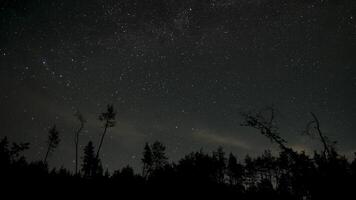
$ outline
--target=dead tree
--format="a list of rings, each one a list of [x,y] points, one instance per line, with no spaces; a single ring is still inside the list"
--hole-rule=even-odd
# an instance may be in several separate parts
[[[323,146],[323,154],[325,157],[326,158],[330,156],[331,155],[332,145],[331,145],[329,140],[322,132],[320,127],[320,123],[316,115],[312,112],[310,113],[313,118],[313,120],[308,123],[307,124],[306,130],[305,133],[310,136],[314,135],[313,134],[312,131],[313,129],[316,130],[318,136]]]
[[[246,112],[241,114],[244,119],[243,123],[240,125],[250,127],[256,129],[260,131],[260,133],[268,138],[273,142],[277,143],[282,150],[292,150],[286,146],[286,142],[283,138],[279,136],[278,128],[274,122],[275,118],[275,110],[273,106],[270,106],[263,110],[254,113],[250,112]]]
[[[85,122],[86,122],[84,118],[80,112],[79,111],[75,113],[75,117],[77,118],[80,123],[80,125],[76,132],[75,133],[74,144],[75,142],[75,173],[77,176],[78,172],[78,153],[79,137],[80,133],[84,127]]]

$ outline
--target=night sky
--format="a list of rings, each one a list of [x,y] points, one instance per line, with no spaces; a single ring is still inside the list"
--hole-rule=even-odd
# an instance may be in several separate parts
[[[74,169],[74,132],[80,125],[74,114],[78,109],[87,120],[84,131],[79,138],[82,147],[91,139],[97,147],[103,129],[98,117],[110,102],[114,104],[118,113],[116,126],[108,131],[101,152],[102,164],[111,170],[120,168],[128,164],[139,168],[144,143],[159,140],[167,146],[167,154],[174,161],[190,152],[199,150],[210,151],[220,146],[241,158],[247,154],[258,155],[265,149],[277,149],[269,140],[254,130],[240,126],[242,121],[241,112],[273,105],[278,110],[276,119],[281,133],[291,147],[309,152],[322,149],[317,139],[301,135],[307,123],[312,119],[309,112],[317,113],[323,132],[333,140],[337,140],[340,152],[350,157],[356,149],[356,1],[350,0],[140,0],[1,0],[0,5],[0,136],[8,136],[10,140],[31,142],[31,148],[26,155],[31,160],[41,160],[45,153],[48,128],[56,123],[60,133],[62,142],[49,159],[50,166],[57,167],[63,166]]]

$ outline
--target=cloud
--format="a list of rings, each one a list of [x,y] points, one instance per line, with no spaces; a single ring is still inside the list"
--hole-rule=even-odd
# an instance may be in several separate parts
[[[193,137],[198,140],[209,143],[213,143],[221,145],[225,145],[232,146],[248,150],[249,149],[251,149],[250,145],[245,141],[241,139],[234,136],[229,136],[223,135],[220,133],[216,133],[216,132],[212,130],[203,129],[201,130],[195,130],[193,133]]]

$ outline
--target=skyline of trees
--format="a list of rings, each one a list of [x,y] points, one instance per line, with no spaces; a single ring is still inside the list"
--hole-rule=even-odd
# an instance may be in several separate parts
[[[129,165],[110,173],[108,169],[104,169],[98,153],[107,129],[103,132],[97,151],[93,142],[89,141],[83,150],[83,154],[80,171],[76,161],[74,172],[63,167],[50,169],[47,162],[48,157],[58,146],[60,142],[59,133],[55,125],[50,128],[48,133],[47,150],[43,160],[29,162],[23,154],[29,147],[29,143],[10,143],[6,136],[0,140],[0,177],[7,181],[41,179],[55,181],[70,181],[85,182],[90,181],[94,184],[107,184],[113,187],[120,186],[124,188],[135,187],[144,190],[154,191],[158,188],[169,191],[179,188],[185,191],[190,191],[208,193],[213,192],[236,195],[246,199],[322,199],[334,197],[339,198],[343,195],[350,195],[356,187],[356,153],[353,160],[347,160],[345,156],[338,153],[333,143],[329,145],[327,137],[322,133],[320,123],[315,114],[312,114],[313,119],[307,126],[308,131],[315,130],[325,148],[321,152],[315,151],[311,156],[303,152],[299,152],[288,146],[287,141],[283,139],[275,125],[274,108],[269,108],[260,112],[243,114],[245,120],[242,125],[256,129],[280,147],[279,154],[275,155],[269,150],[265,150],[261,155],[254,157],[247,156],[241,157],[232,153],[226,153],[222,146],[211,152],[198,151],[189,153],[175,162],[170,161],[166,153],[166,147],[162,142],[145,143],[142,153],[142,172],[137,172]],[[105,129],[114,126],[116,112],[113,105],[108,105],[107,111],[101,114]],[[84,124],[84,117],[80,118],[81,125],[75,135],[77,141],[81,129]],[[76,159],[77,155],[77,142],[75,143]]]

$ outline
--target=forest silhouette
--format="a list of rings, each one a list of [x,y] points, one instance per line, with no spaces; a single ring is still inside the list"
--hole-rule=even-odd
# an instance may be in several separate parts
[[[27,161],[23,153],[30,148],[30,143],[22,143],[10,142],[6,136],[0,140],[0,175],[2,183],[6,183],[10,186],[16,184],[14,187],[33,187],[38,183],[58,192],[60,188],[64,187],[85,195],[96,194],[118,193],[123,194],[129,191],[136,191],[136,195],[155,195],[170,194],[164,198],[176,197],[174,195],[195,195],[220,198],[230,196],[239,199],[290,199],[294,200],[329,199],[352,199],[356,184],[356,156],[351,160],[340,154],[335,147],[336,143],[323,134],[321,125],[316,115],[311,113],[311,120],[306,126],[305,134],[318,137],[323,147],[322,151],[315,151],[311,156],[303,151],[297,151],[290,147],[285,139],[281,135],[275,121],[275,110],[272,106],[259,111],[242,113],[243,121],[241,125],[256,129],[279,147],[279,152],[275,155],[269,150],[265,150],[263,154],[254,158],[249,156],[239,157],[231,153],[226,153],[221,146],[211,153],[202,151],[192,152],[175,162],[171,162],[165,152],[166,146],[159,141],[144,144],[142,156],[142,171],[136,173],[131,166],[126,166],[111,173],[104,169],[100,157],[100,150],[106,135],[111,127],[115,126],[116,112],[113,105],[108,105],[106,111],[98,116],[104,128],[97,146],[90,140],[83,149],[84,155],[79,162],[78,155],[78,145],[80,141],[80,133],[86,122],[83,116],[79,113],[75,113],[80,125],[75,133],[75,170],[63,168],[49,168],[47,160],[56,155],[55,151],[60,143],[60,134],[54,124],[48,131],[47,150],[42,161]]]

